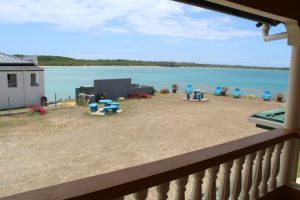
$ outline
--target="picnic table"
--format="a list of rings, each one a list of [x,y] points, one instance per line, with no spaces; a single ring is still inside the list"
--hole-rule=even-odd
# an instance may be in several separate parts
[[[121,103],[115,102],[106,103],[109,105],[107,106],[118,106],[119,108],[120,104]]]
[[[110,102],[111,104],[112,100],[110,99],[101,99],[103,100],[99,100],[98,103],[103,104],[105,105],[103,106],[108,106]]]
[[[195,99],[200,100],[204,98],[204,91],[203,91],[199,89],[194,89],[196,90],[191,90],[192,93],[194,93],[193,99]]]
[[[112,110],[112,112],[117,112],[117,111],[119,108],[119,106],[115,105],[108,105],[110,106],[106,106],[103,108],[103,112],[106,113],[110,110]]]

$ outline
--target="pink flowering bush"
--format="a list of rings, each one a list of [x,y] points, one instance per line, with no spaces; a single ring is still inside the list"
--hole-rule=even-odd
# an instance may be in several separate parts
[[[135,91],[136,92],[132,92],[129,96],[128,94],[128,99],[136,99],[147,98],[151,98],[151,96],[147,94],[143,93],[142,93]]]
[[[32,114],[33,114],[37,113],[41,115],[45,115],[46,114],[46,110],[41,106],[37,106],[35,105],[30,108]]]

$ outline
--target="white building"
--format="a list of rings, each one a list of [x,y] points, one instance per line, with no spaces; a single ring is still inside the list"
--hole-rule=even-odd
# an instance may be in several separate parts
[[[41,105],[41,97],[44,96],[44,69],[39,67],[36,58],[21,58],[0,53],[0,109],[14,108],[23,107],[28,107],[34,105]]]

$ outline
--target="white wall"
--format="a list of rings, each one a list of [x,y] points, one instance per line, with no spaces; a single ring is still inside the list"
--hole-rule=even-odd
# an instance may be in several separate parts
[[[44,71],[24,71],[26,72],[16,71],[6,72],[0,71],[0,109],[7,109],[8,107],[8,97],[10,98],[10,102],[11,108],[24,107],[28,107],[34,105],[40,105],[40,98],[45,95],[44,94]],[[12,88],[8,88],[7,78],[7,74],[17,74],[17,87]],[[39,82],[39,86],[31,86],[31,81],[30,74],[32,73],[37,73],[38,75]]]
[[[25,88],[25,103],[26,107],[29,107],[33,105],[40,105],[41,97],[45,95],[44,84],[44,71],[31,71],[33,72],[27,71],[29,72],[25,72],[25,84],[23,85],[27,86]],[[39,82],[39,86],[31,86],[31,81],[30,74],[32,73],[36,73],[38,77]]]

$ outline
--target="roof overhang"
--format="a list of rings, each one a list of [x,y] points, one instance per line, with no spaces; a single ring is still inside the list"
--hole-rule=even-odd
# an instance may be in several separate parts
[[[266,23],[272,26],[275,26],[281,23],[285,24],[288,32],[288,43],[291,45],[300,45],[300,30],[299,25],[300,19],[300,15],[298,3],[296,0],[284,0],[279,1],[269,0],[173,0],[180,2],[204,8],[227,14],[235,16],[262,23]]]
[[[215,11],[220,12],[225,14],[229,14],[235,16],[250,20],[257,22],[266,23],[272,25],[270,26],[275,26],[283,22],[278,20],[277,20],[267,17],[249,12],[250,11],[245,11],[234,6],[225,5],[220,3],[217,3],[213,1],[203,0],[174,0],[180,2],[185,3],[196,6]]]

